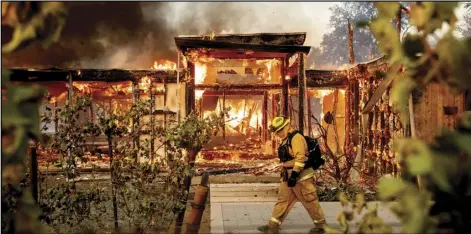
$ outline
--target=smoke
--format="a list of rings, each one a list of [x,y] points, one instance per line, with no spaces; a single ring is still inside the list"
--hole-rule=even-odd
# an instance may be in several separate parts
[[[318,44],[325,30],[328,19],[328,7],[333,3],[300,3],[292,2],[288,3],[220,2],[66,2],[69,13],[60,41],[45,49],[40,44],[35,44],[13,54],[2,56],[2,67],[28,67],[43,68],[58,67],[62,68],[143,69],[149,69],[155,60],[167,59],[175,61],[177,56],[174,41],[174,36],[185,35],[219,33],[304,32],[308,33],[306,45]]]

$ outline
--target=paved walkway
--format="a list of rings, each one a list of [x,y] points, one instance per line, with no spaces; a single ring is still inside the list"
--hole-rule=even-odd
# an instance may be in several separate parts
[[[267,223],[271,215],[272,209],[275,203],[278,184],[215,184],[211,186],[210,194],[211,198],[211,233],[216,234],[230,233],[234,234],[241,233],[260,233],[255,229],[259,226]],[[281,233],[289,234],[293,233],[308,233],[313,226],[309,216],[302,204],[297,203],[294,207],[281,227]],[[340,228],[335,218],[342,210],[339,202],[322,202],[321,205],[326,216],[326,220],[329,226]],[[378,213],[388,224],[392,225],[396,233],[400,232],[399,222],[389,211],[385,205],[378,205]]]

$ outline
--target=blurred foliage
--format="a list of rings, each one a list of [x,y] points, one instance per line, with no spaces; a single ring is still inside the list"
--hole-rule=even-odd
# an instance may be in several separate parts
[[[14,209],[2,209],[2,232],[9,233],[43,233],[48,231],[38,222],[40,213],[37,205],[34,200],[30,190],[25,188],[21,182],[25,176],[25,164],[28,144],[32,140],[36,141],[41,140],[39,123],[40,123],[38,107],[45,91],[37,85],[15,85],[9,81],[10,71],[2,69],[2,76],[1,83],[3,92],[2,93],[2,186],[6,186],[10,189],[2,189],[2,198],[6,198],[8,193],[14,190],[18,191],[9,201],[14,201]],[[63,26],[66,12],[62,3],[44,2],[2,2],[2,34],[5,27],[13,30],[10,41],[2,45],[2,55],[21,49],[35,41],[40,41],[46,46],[58,40],[61,31]],[[1,36],[7,37],[7,34]]]
[[[402,225],[402,233],[435,233],[443,230],[449,233],[470,233],[471,225],[471,112],[461,113],[461,119],[455,131],[446,130],[431,143],[411,138],[397,139],[394,143],[394,150],[401,165],[403,176],[420,176],[424,188],[420,189],[408,180],[399,178],[384,178],[379,181],[378,194],[382,201],[391,201],[391,210],[400,218]],[[400,8],[398,2],[382,2],[376,4],[379,12],[369,25],[378,41],[380,50],[388,56],[391,66],[398,64],[404,66],[404,72],[393,74],[394,78],[391,94],[396,109],[401,115],[401,121],[409,123],[408,96],[417,88],[425,88],[431,81],[450,87],[456,95],[471,89],[471,38],[458,39],[452,33],[456,25],[454,10],[458,3],[450,2],[421,2],[410,5],[410,18],[412,25],[417,27],[418,33],[407,33],[403,41],[399,40],[398,34],[391,22]],[[367,215],[362,218],[362,223],[358,232],[363,233],[389,232],[389,227],[384,226],[378,217]],[[435,45],[431,45],[426,38],[442,27],[444,23],[451,26]],[[345,234],[349,230],[345,220],[349,220],[349,214],[341,214],[339,220]],[[364,223],[375,223],[368,229],[362,229]],[[327,228],[328,233],[337,231]]]
[[[378,204],[374,202],[368,204],[367,201],[362,193],[357,194],[354,199],[349,197],[344,193],[340,193],[338,197],[342,206],[343,211],[337,215],[337,220],[341,226],[340,230],[335,229],[328,226],[324,228],[325,233],[333,234],[348,233],[357,233],[361,234],[372,233],[393,233],[392,227],[384,222],[378,215]],[[353,221],[357,221],[358,225],[357,229],[352,231],[350,225]],[[360,219],[355,217],[360,216]]]
[[[67,13],[64,3],[58,2],[2,2],[2,27],[9,27],[13,29],[12,37],[10,41],[4,45],[2,45],[2,53],[9,53],[23,48],[36,41],[41,43],[45,46],[49,46],[54,42],[58,41],[61,32],[65,24]]]
[[[2,45],[2,53],[9,53],[23,48],[36,41],[41,42],[44,46],[48,46],[59,39],[61,31],[65,24],[67,13],[64,3],[58,2],[2,2],[2,27],[9,27],[13,29],[12,37],[10,41],[4,45]]]
[[[348,184],[342,183],[334,187],[325,187],[317,186],[317,194],[320,201],[330,202],[335,201],[339,201],[339,194],[344,193],[348,199],[353,200],[357,194],[363,194],[366,201],[373,201],[377,200],[376,191],[370,191],[364,188],[354,184]]]

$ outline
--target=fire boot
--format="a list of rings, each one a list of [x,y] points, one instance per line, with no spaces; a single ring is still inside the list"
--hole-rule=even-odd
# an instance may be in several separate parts
[[[260,226],[258,227],[257,230],[264,233],[278,234],[280,229],[278,225],[275,225],[270,223],[262,226]]]
[[[315,228],[314,226],[309,232],[309,234],[324,234],[325,232],[324,230],[325,222],[322,224],[315,224]]]

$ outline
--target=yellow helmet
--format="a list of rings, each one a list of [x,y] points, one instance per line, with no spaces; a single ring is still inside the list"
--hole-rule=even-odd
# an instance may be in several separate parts
[[[281,130],[290,123],[290,120],[291,119],[279,116],[277,117],[275,117],[271,122],[271,126],[270,124],[269,129],[271,132],[275,132],[275,133]]]

